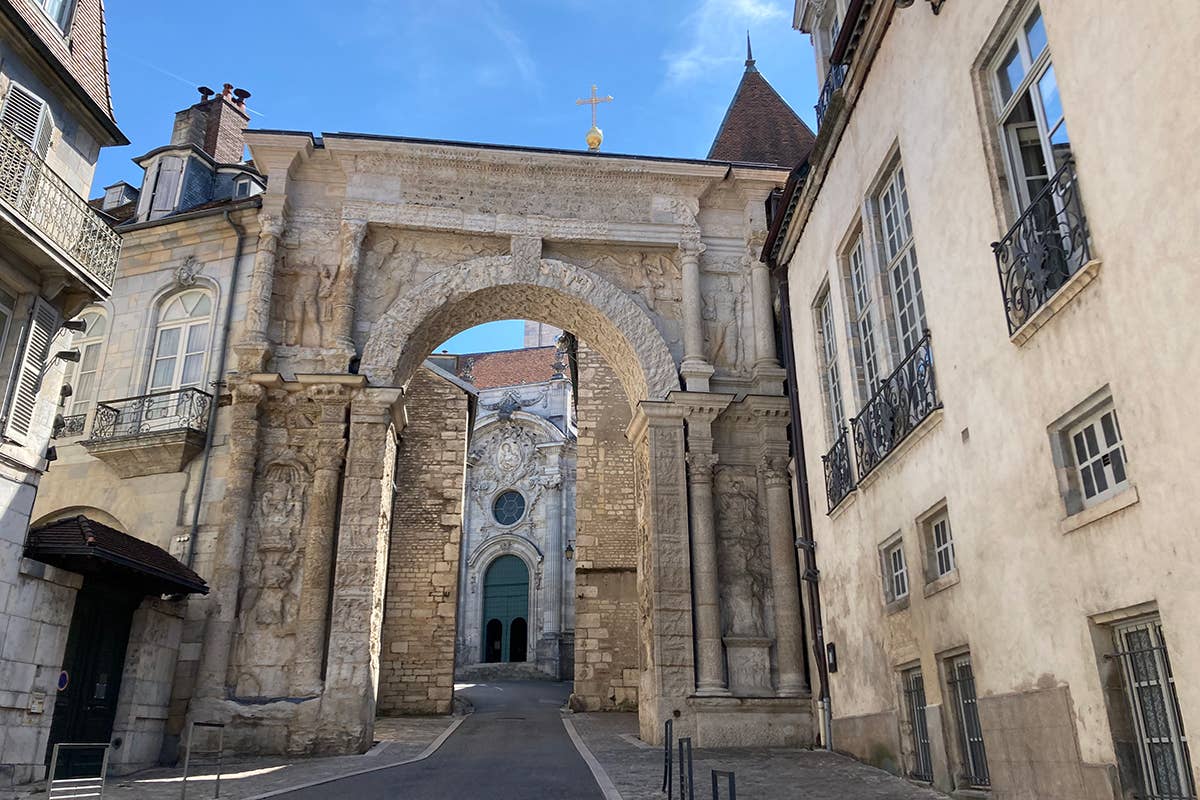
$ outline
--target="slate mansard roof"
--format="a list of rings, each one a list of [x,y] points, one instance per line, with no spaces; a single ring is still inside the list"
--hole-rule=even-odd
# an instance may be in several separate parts
[[[815,135],[756,68],[754,58],[748,54],[745,72],[721,125],[708,156],[709,160],[773,165],[790,168],[807,159],[815,141]]]

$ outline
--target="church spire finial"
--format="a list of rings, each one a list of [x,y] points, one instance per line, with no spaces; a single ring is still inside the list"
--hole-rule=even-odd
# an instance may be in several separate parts
[[[750,36],[750,32],[747,30],[746,42],[747,48],[747,58],[745,64],[747,71],[757,71],[754,58],[752,52]]]

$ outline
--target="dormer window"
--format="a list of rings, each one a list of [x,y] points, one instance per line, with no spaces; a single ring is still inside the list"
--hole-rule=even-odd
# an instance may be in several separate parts
[[[149,219],[153,220],[158,219],[175,211],[182,181],[184,162],[182,158],[177,156],[163,156],[159,161],[152,194],[150,200]]]
[[[74,0],[33,0],[55,24],[64,35],[69,32],[75,4]]]
[[[250,196],[252,187],[252,182],[250,178],[244,176],[236,179],[234,183],[233,199],[242,199]]]

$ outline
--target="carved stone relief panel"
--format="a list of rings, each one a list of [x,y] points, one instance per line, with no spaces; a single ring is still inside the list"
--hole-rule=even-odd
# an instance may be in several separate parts
[[[703,303],[702,316],[706,351],[713,366],[720,370],[734,374],[748,374],[750,369],[749,327],[744,324],[750,312],[747,291],[747,283],[742,275],[705,275],[703,281]]]
[[[546,257],[559,259],[596,272],[634,295],[635,301],[653,315],[662,315],[675,320],[681,319],[680,303],[682,299],[682,273],[674,252],[666,249],[636,249],[631,247],[545,243],[544,252]]]
[[[726,634],[741,637],[762,637],[766,634],[765,601],[770,589],[769,552],[764,532],[763,515],[760,507],[758,477],[753,467],[727,466],[717,467],[715,482],[716,516],[722,608]]]

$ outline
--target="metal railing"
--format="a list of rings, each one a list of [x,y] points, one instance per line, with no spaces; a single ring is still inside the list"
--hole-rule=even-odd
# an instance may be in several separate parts
[[[1034,314],[1074,274],[1091,259],[1086,219],[1082,205],[1074,161],[1070,157],[1037,195],[1002,239],[991,244],[996,260],[1009,330],[1011,335]]]
[[[868,475],[925,419],[942,405],[937,389],[932,355],[930,334],[927,330],[923,337],[895,370],[887,377],[851,423],[860,482]]]
[[[962,777],[970,788],[988,788],[991,784],[986,752],[981,727],[975,681],[971,664],[965,660],[954,663],[948,682],[953,692],[958,716],[959,739],[962,752]]]
[[[843,86],[847,71],[846,64],[834,64],[830,66],[815,107],[818,129],[821,125],[830,101],[835,93]]]
[[[121,245],[120,237],[97,212],[60,177],[23,141],[7,125],[0,125],[0,199],[6,202],[28,222],[73,259],[77,264],[107,290],[111,291],[115,277]]]
[[[220,783],[223,771],[224,741],[224,723],[192,722],[189,727],[180,796],[180,800],[187,800],[188,778],[197,779],[201,776],[191,776],[191,769],[194,764],[205,766],[215,764],[215,773],[211,776],[214,780],[212,798],[216,800],[220,798]],[[202,750],[197,745],[197,729],[216,734],[216,749]]]
[[[822,459],[824,466],[828,511],[832,512],[840,503],[847,496],[854,490],[856,485],[854,479],[849,440],[847,429],[843,427],[841,433],[828,452]]]
[[[190,429],[201,433],[207,430],[210,404],[214,400],[211,394],[195,388],[188,388],[98,403],[93,420],[90,440],[94,441]]]
[[[46,795],[48,800],[81,800],[85,798],[102,798],[110,751],[108,743],[56,743],[53,748],[47,779]],[[65,766],[66,775],[58,777],[60,762]],[[86,751],[99,751],[99,757],[88,757]]]
[[[56,438],[67,438],[81,436],[85,428],[87,417],[86,413],[75,414],[62,417],[62,423],[57,431]]]
[[[923,677],[919,670],[914,670],[905,676],[904,692],[910,719],[914,763],[908,777],[918,780],[929,782],[933,781],[932,770],[931,743],[928,730],[926,700]]]

